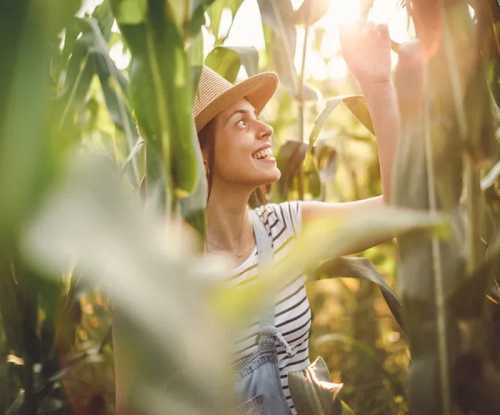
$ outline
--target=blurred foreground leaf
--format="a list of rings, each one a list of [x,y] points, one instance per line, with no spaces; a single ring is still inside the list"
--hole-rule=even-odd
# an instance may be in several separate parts
[[[302,235],[294,241],[289,254],[286,258],[267,267],[260,276],[244,285],[228,289],[229,293],[215,298],[217,308],[222,315],[229,316],[229,310],[240,318],[248,318],[250,314],[264,305],[264,300],[277,292],[301,273],[315,270],[319,263],[328,259],[334,259],[359,249],[360,244],[364,244],[368,241],[380,241],[411,232],[427,230],[446,230],[445,218],[412,210],[385,207],[373,211],[361,217],[352,217],[341,222],[325,219],[318,220],[305,227]]]
[[[140,206],[138,199],[125,189],[118,179],[119,173],[101,162],[78,161],[74,162],[60,188],[50,195],[36,221],[32,223],[25,235],[23,244],[26,254],[37,265],[57,274],[77,265],[74,272],[92,285],[102,287],[112,300],[114,306],[115,338],[119,339],[116,354],[116,368],[119,382],[124,388],[122,397],[129,399],[127,404],[146,414],[164,413],[164,408],[176,408],[175,414],[211,413],[220,414],[226,413],[231,398],[226,339],[207,302],[214,280],[225,273],[224,265],[210,258],[196,259],[191,250],[192,243],[179,223],[164,223]],[[128,370],[135,375],[123,377]],[[191,399],[192,394],[197,396],[196,400]]]

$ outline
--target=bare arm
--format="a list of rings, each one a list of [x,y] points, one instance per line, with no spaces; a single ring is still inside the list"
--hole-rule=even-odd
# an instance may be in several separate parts
[[[392,81],[388,80],[381,83],[366,84],[362,86],[363,92],[367,100],[369,110],[373,123],[377,139],[380,170],[383,193],[383,200],[388,203],[390,199],[391,186],[392,168],[394,164],[395,156],[400,133],[400,120],[396,94]]]
[[[303,202],[303,220],[305,224],[315,218],[332,217],[343,220],[352,215],[358,217],[366,212],[382,206],[390,199],[392,169],[394,161],[400,130],[400,119],[396,93],[390,75],[390,39],[386,26],[369,24],[364,26],[353,26],[344,30],[341,37],[343,53],[349,67],[359,81],[361,88],[366,99],[377,139],[379,161],[383,192],[381,196],[351,202],[339,203],[330,203],[310,201]],[[362,250],[381,242],[366,240],[355,252]]]

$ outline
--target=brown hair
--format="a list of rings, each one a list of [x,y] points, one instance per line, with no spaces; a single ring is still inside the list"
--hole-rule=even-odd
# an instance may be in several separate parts
[[[200,146],[203,152],[207,154],[207,177],[208,187],[207,202],[210,195],[212,185],[215,157],[215,117],[205,126],[198,133],[198,138]]]

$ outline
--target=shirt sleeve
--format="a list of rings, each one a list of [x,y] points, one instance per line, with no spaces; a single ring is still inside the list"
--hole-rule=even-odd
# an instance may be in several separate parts
[[[302,227],[302,201],[298,200],[288,201],[280,203],[278,206],[281,216],[286,224],[286,226],[290,228],[295,236],[300,234]]]
[[[294,229],[294,233],[297,235],[301,233],[302,227],[302,200],[295,200],[293,201],[284,202],[288,205],[289,217]]]

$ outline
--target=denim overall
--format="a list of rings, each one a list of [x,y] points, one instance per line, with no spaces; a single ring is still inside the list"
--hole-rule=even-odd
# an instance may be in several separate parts
[[[238,409],[238,413],[244,415],[291,415],[287,401],[283,394],[280,378],[276,346],[276,340],[284,346],[288,354],[292,355],[295,353],[274,325],[274,307],[268,307],[260,323],[257,341],[258,348],[256,352],[236,363],[236,395],[242,403]],[[261,221],[255,212],[251,211],[253,227],[257,248],[259,269],[262,270],[263,266],[272,260],[273,256],[272,243]]]

